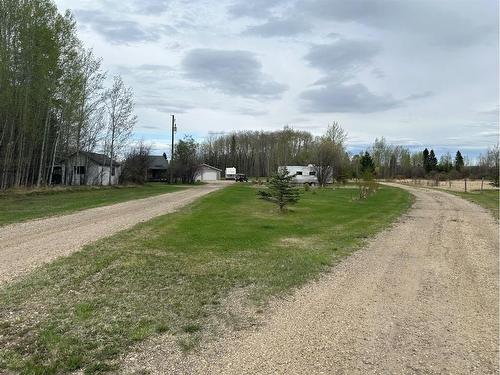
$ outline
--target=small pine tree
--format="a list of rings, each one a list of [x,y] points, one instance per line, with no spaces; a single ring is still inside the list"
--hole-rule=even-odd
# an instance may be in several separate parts
[[[272,176],[269,182],[267,190],[258,191],[258,195],[261,199],[272,202],[278,205],[280,212],[285,211],[287,205],[298,203],[299,197],[299,190],[292,185],[293,176],[289,175],[288,170],[285,168]]]
[[[455,161],[455,168],[457,171],[461,171],[464,166],[464,160],[462,156],[460,151],[458,150],[456,154]]]

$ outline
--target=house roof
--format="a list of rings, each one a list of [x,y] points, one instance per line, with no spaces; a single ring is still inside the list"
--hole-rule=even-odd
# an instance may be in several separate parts
[[[84,151],[80,151],[79,154],[87,157],[91,160],[100,165],[105,166],[109,166],[110,164],[110,159],[107,155],[103,154]],[[120,166],[120,163],[115,160],[113,160],[113,165],[116,166]],[[75,155],[77,154],[76,152],[72,154],[71,153],[70,157]]]
[[[168,167],[168,162],[163,156],[149,155],[148,158],[148,169],[167,169]]]
[[[205,164],[201,164],[200,167],[206,167],[210,169],[216,170],[217,171],[222,172],[222,170],[213,166],[209,165],[204,163]]]

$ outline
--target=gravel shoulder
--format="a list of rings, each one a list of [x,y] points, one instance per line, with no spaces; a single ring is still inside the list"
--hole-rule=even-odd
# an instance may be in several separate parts
[[[396,225],[377,236],[364,248],[348,258],[319,280],[300,289],[290,297],[274,301],[258,326],[242,331],[226,333],[220,340],[203,342],[199,352],[182,354],[169,336],[160,337],[137,348],[125,358],[120,373],[137,373],[146,370],[153,374],[452,374],[494,374],[499,372],[499,240],[498,223],[485,209],[452,195],[438,191],[397,185],[416,195],[416,204]]]
[[[102,238],[131,227],[140,222],[146,221],[154,217],[176,211],[202,196],[224,187],[223,182],[199,186],[176,192],[86,210],[71,214],[9,225],[0,227],[0,284],[11,280],[27,272],[40,265],[51,261],[58,257],[68,255],[80,249],[85,245]]]

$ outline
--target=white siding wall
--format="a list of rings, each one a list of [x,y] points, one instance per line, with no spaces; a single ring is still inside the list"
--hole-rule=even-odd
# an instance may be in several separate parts
[[[201,167],[197,174],[195,178],[196,181],[212,181],[219,180],[220,178],[220,172],[206,167]]]
[[[86,185],[108,185],[110,166],[103,166],[99,165],[90,159],[87,159],[85,155],[79,155],[78,160],[76,155],[69,159],[66,165],[66,182],[72,185],[79,185],[81,180],[80,175],[75,173],[75,166],[86,166],[85,172]],[[121,166],[115,166],[115,176],[112,176],[111,181],[112,185],[118,184],[121,171]]]

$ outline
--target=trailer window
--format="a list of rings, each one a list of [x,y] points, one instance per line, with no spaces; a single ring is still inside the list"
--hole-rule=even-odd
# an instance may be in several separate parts
[[[316,174],[316,172],[314,171],[310,171],[309,174],[311,176],[315,176]]]
[[[302,175],[303,174],[302,171],[298,171],[297,170],[296,175]]]

